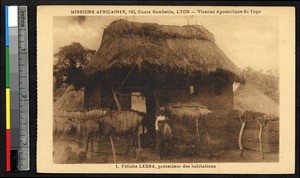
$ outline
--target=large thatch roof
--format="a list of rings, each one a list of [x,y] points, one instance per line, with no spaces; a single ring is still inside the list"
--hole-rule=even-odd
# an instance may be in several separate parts
[[[276,102],[271,99],[261,91],[256,88],[251,82],[247,82],[246,85],[240,85],[236,90],[234,93],[234,109],[239,110],[242,112],[249,111],[255,112],[264,113],[268,115],[278,117],[279,115],[279,106]]]
[[[98,73],[104,72],[112,68],[130,67],[136,65],[138,66],[140,70],[148,68],[150,66],[157,69],[157,71],[175,71],[182,72],[186,74],[209,74],[218,71],[223,71],[231,75],[235,81],[239,82],[243,81],[243,78],[238,67],[232,62],[216,44],[212,34],[202,26],[196,25],[180,26],[168,26],[149,23],[143,23],[131,22],[124,20],[118,20],[113,22],[104,30],[102,42],[100,47],[96,54],[85,69],[85,74],[89,77]]]

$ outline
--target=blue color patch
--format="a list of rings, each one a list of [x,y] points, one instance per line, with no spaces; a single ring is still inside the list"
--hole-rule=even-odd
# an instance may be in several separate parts
[[[9,36],[8,21],[8,6],[5,6],[5,46],[9,46]]]

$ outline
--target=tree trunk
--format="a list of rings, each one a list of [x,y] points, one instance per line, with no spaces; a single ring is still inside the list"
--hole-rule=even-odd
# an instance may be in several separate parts
[[[116,163],[116,156],[114,144],[111,136],[109,136],[111,144],[112,150],[113,155],[114,163]]]
[[[260,146],[260,150],[261,158],[264,159],[263,149],[262,140],[262,127],[260,124],[259,138]]]
[[[94,153],[94,144],[93,146],[94,139],[94,135],[92,132],[91,137],[91,150],[92,148],[91,152],[91,156],[93,159]]]
[[[207,121],[206,123],[206,118],[204,115],[203,120],[203,125],[205,129],[206,138],[207,142],[207,146],[209,151],[210,156],[212,157],[213,155],[211,149],[210,142],[210,138],[208,130]]]
[[[138,133],[138,148],[141,149],[141,144],[140,133]]]
[[[196,124],[197,134],[198,140],[200,140],[199,125],[199,120],[198,116],[196,120]]]
[[[142,160],[141,151],[141,144],[140,135],[138,132],[138,148],[137,155],[138,161],[141,161]]]
[[[87,137],[86,150],[86,156],[88,154],[88,150],[90,138],[90,137],[89,133]]]
[[[239,134],[239,142],[240,156],[243,157],[244,148],[242,142],[242,137],[244,129],[246,122],[246,117],[244,122],[240,116],[239,117],[240,121],[242,124]]]
[[[155,123],[156,116],[155,118],[157,108],[153,90],[149,90],[151,91],[146,91],[145,95],[146,103],[146,120],[147,136],[148,136],[147,141],[147,145],[151,147],[154,151],[155,147],[155,141],[156,138]]]
[[[119,111],[123,110],[122,109],[121,105],[117,97],[115,92],[113,92],[113,96],[118,110]]]
[[[260,151],[261,159],[264,159],[263,147],[262,142],[262,134],[263,124],[261,123],[260,122],[258,119],[256,119],[257,123],[258,123],[260,128],[259,132],[259,136],[258,140],[259,138],[260,147]]]

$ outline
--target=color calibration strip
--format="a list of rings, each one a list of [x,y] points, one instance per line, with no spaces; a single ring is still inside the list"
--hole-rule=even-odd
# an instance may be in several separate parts
[[[8,18],[9,10],[8,6],[5,6],[5,53],[6,63],[5,61],[6,67],[6,171],[11,171],[10,152],[11,142],[10,123],[10,82],[9,65],[10,67],[9,60],[10,62],[9,55],[9,29]]]
[[[27,10],[27,6],[5,6],[5,29],[6,35],[5,39],[6,49],[6,171],[16,171],[29,170],[29,83],[28,76],[29,78],[28,67],[28,44]]]

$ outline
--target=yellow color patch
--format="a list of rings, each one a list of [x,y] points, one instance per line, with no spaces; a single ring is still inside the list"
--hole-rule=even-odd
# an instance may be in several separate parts
[[[10,89],[8,88],[6,88],[6,128],[7,130],[10,129],[10,124],[11,120],[10,113]]]

